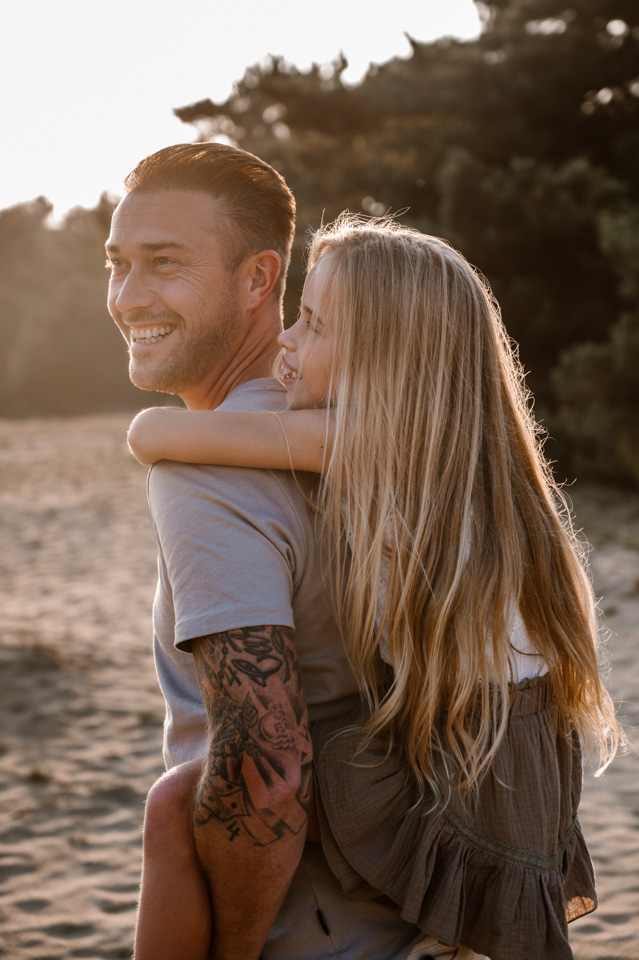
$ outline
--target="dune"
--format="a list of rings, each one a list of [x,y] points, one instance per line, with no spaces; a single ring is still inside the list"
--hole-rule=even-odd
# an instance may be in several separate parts
[[[150,648],[150,613],[156,571],[155,546],[146,506],[145,471],[128,454],[124,440],[128,416],[124,414],[53,420],[0,421],[0,518],[3,548],[0,558],[0,788],[3,797],[0,825],[0,956],[16,960],[57,960],[130,958],[138,883],[144,797],[161,770],[163,703],[157,687]],[[627,752],[598,780],[587,770],[580,819],[595,862],[600,902],[597,912],[572,924],[571,940],[577,960],[638,960],[639,948],[639,765],[636,753]],[[593,488],[574,492],[577,515],[593,545],[592,568],[608,631],[613,688],[630,734],[639,724],[639,497]]]

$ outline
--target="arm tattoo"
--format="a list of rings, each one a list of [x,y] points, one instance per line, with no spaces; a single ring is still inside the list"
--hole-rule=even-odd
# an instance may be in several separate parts
[[[260,626],[223,632],[195,640],[192,647],[199,685],[210,722],[211,743],[205,771],[196,794],[194,824],[198,828],[213,820],[223,824],[231,841],[242,835],[258,846],[267,845],[287,833],[297,833],[304,827],[310,798],[312,750],[300,673],[290,629],[276,626]],[[278,815],[269,807],[284,782],[296,785],[296,800],[287,806],[285,815]]]

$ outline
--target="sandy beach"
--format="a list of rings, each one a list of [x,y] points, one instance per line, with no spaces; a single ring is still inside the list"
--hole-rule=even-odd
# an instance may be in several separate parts
[[[0,956],[14,960],[110,959],[130,957],[138,882],[144,797],[161,770],[162,700],[157,688],[150,647],[150,612],[155,583],[155,543],[147,513],[144,470],[130,457],[125,444],[126,414],[58,420],[0,421],[0,594]],[[600,905],[595,913],[571,925],[571,938],[576,960],[639,960],[639,759],[629,751],[598,780],[587,770],[580,818],[596,867]],[[639,724],[639,496],[598,489],[581,489],[577,484],[572,493],[578,520],[592,545],[593,576],[608,631],[613,689],[630,735],[637,744]]]

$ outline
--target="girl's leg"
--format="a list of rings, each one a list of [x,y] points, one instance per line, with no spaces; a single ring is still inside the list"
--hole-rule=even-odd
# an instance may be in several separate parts
[[[159,779],[150,790],[147,800],[144,825],[142,878],[135,936],[134,960],[206,960],[211,936],[211,909],[207,884],[199,864],[192,841],[191,813],[194,790],[202,770],[202,759],[179,765]]]

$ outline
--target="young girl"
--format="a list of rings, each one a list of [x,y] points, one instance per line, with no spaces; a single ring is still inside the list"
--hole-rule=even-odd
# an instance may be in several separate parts
[[[314,726],[315,800],[323,851],[348,896],[387,895],[424,934],[411,956],[472,956],[472,950],[496,960],[563,960],[571,957],[566,923],[596,908],[592,869],[576,816],[581,787],[581,742],[607,765],[620,739],[612,704],[599,675],[597,622],[592,592],[562,498],[543,457],[520,371],[487,284],[447,243],[384,219],[375,222],[344,215],[313,237],[299,320],[280,337],[279,375],[289,397],[285,413],[188,412],[163,408],[144,411],[132,423],[128,441],[138,459],[148,464],[159,459],[316,471],[324,475],[316,507],[322,535],[328,538],[335,558],[333,591],[347,651],[361,691],[362,708],[359,714]],[[185,867],[195,887],[203,883],[191,852]]]

